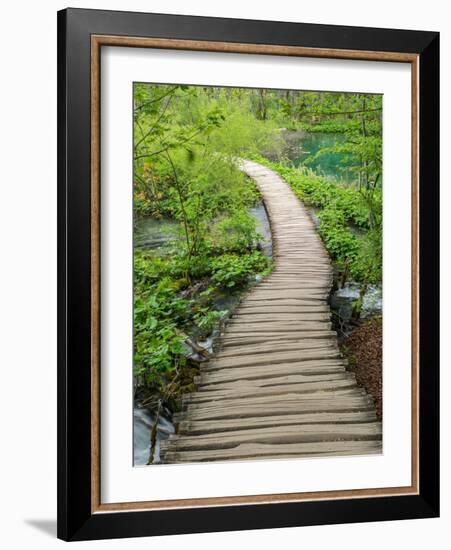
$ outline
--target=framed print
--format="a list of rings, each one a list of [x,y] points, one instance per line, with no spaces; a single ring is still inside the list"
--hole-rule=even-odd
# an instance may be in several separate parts
[[[68,9],[58,13],[59,347],[58,394],[58,537],[75,540],[431,517],[439,514],[438,347],[438,97],[439,33],[90,10]]]

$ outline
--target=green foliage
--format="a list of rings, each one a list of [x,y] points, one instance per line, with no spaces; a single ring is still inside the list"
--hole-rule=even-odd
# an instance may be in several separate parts
[[[357,237],[352,233],[347,225],[344,212],[332,207],[327,207],[319,213],[320,226],[319,231],[327,250],[334,260],[342,264],[346,262],[353,264],[358,254],[359,243]]]
[[[141,277],[135,283],[134,306],[134,356],[135,374],[142,383],[148,387],[160,388],[165,386],[170,380],[178,369],[186,363],[183,353],[183,337],[179,332],[178,327],[183,326],[187,321],[190,310],[190,302],[179,297],[170,279],[163,279],[157,284],[149,286],[143,286],[142,281],[146,279]],[[141,276],[145,270],[145,263],[141,261]]]
[[[364,234],[359,240],[358,254],[352,266],[351,273],[354,279],[358,281],[363,281],[365,285],[370,284],[377,284],[381,282],[382,278],[382,235],[381,231],[377,229],[373,229]]]
[[[134,138],[134,166],[135,210],[137,214],[183,218],[191,216],[198,218],[198,213],[210,218],[218,211],[227,210],[233,200],[239,199],[243,204],[256,199],[252,191],[253,185],[244,184],[245,177],[236,167],[233,161],[235,157],[262,150],[276,150],[282,143],[274,121],[260,121],[250,112],[252,101],[247,94],[235,94],[233,90],[207,89],[183,86],[155,86],[135,83]],[[191,222],[187,219],[191,233],[198,233]],[[241,193],[233,192],[241,187]]]
[[[220,218],[211,225],[209,233],[207,237],[208,248],[210,252],[215,254],[232,253],[239,253],[245,250],[250,250],[254,248],[257,242],[261,241],[262,237],[256,230],[256,221],[245,209],[240,209],[231,212],[228,216]]]
[[[266,273],[269,267],[268,259],[264,255],[256,251],[248,255],[238,255],[226,254],[213,259],[211,263],[212,271],[212,281],[221,287],[231,288],[235,288],[239,286],[243,286],[248,280],[250,276],[256,273]]]
[[[193,316],[194,323],[196,324],[197,330],[196,332],[198,336],[205,337],[209,335],[213,330],[220,320],[226,315],[227,311],[220,311],[212,310],[207,306],[202,307],[198,307],[197,310]]]

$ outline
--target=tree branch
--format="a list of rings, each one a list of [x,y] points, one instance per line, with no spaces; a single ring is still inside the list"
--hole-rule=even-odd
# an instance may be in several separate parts
[[[135,149],[137,149],[141,143],[147,139],[147,138],[152,132],[164,116],[171,101],[173,97],[173,95],[171,95],[166,103],[166,104],[161,114],[155,122],[151,127],[145,135],[141,129],[142,136],[141,138],[135,146]],[[142,128],[139,125],[140,129]],[[138,126],[139,124],[137,120]]]
[[[144,108],[144,106],[149,105],[156,102],[160,101],[172,93],[177,90],[177,86],[173,87],[169,91],[158,98],[152,100],[146,101],[139,105],[134,108],[135,112],[140,110]]]

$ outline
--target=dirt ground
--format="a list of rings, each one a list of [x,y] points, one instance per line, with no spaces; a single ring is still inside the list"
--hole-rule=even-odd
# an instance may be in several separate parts
[[[342,349],[349,362],[349,370],[355,373],[356,378],[359,385],[363,386],[374,399],[378,418],[382,419],[382,317],[376,317],[369,320],[361,321],[359,325],[343,343]]]

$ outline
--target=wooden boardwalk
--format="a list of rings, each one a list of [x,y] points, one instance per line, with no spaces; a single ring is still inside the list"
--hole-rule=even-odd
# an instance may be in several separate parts
[[[364,389],[358,387],[353,374],[347,371],[338,349],[336,333],[331,330],[330,309],[327,302],[332,280],[331,264],[309,214],[284,180],[271,170],[254,162],[242,161],[242,168],[256,183],[262,195],[269,216],[273,241],[274,268],[271,274],[256,286],[245,296],[229,321],[217,344],[219,349],[208,363],[202,365],[196,392],[184,397],[183,411],[175,416],[177,434],[162,442],[160,454],[162,463],[169,463],[340,455],[374,454],[382,451],[381,424],[377,421],[373,402]]]

